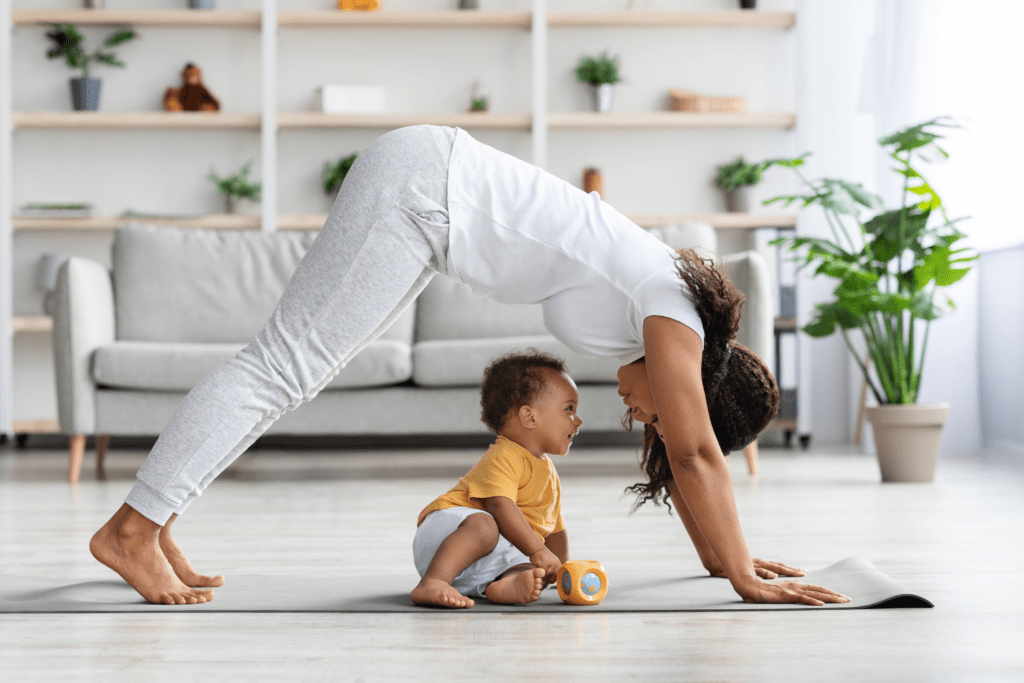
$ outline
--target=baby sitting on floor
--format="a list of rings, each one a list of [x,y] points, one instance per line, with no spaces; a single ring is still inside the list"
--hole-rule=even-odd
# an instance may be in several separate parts
[[[512,353],[495,360],[485,371],[481,388],[482,420],[499,437],[481,459],[452,489],[432,502],[419,515],[417,532],[413,544],[414,562],[422,579],[410,595],[415,604],[467,609],[475,604],[471,596],[484,597],[495,603],[524,604],[537,601],[545,584],[553,582],[558,568],[569,559],[558,477],[549,455],[566,455],[582,422],[576,413],[580,395],[561,358],[533,351],[526,353]]]

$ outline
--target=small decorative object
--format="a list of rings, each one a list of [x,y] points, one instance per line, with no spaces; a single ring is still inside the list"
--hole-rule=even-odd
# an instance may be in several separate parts
[[[117,59],[115,53],[98,49],[91,54],[86,54],[80,43],[85,39],[72,24],[51,24],[52,28],[46,35],[56,45],[46,53],[49,59],[64,57],[70,69],[82,69],[83,77],[70,79],[73,105],[74,110],[98,110],[101,80],[89,76],[89,63],[95,61],[111,66],[122,68],[126,65]],[[111,48],[136,38],[136,33],[130,29],[120,29],[107,38],[103,47]]]
[[[674,111],[702,113],[743,113],[747,111],[746,99],[741,97],[716,97],[704,95],[690,91],[672,88],[669,92],[670,100],[670,109]]]
[[[237,174],[224,178],[220,178],[212,171],[208,178],[216,183],[219,192],[225,195],[225,207],[227,213],[233,213],[238,200],[247,199],[256,202],[261,202],[261,183],[248,183],[248,175],[252,162],[248,161]]]
[[[596,192],[599,196],[603,198],[603,181],[601,173],[599,169],[595,167],[589,167],[584,170],[583,183],[583,190],[587,193]]]
[[[838,279],[833,302],[817,304],[817,316],[802,331],[815,338],[828,337],[839,329],[879,406],[865,410],[873,428],[882,481],[931,481],[934,475],[941,426],[948,414],[948,404],[917,405],[930,323],[954,306],[944,294],[936,304],[937,291],[962,279],[971,269],[966,264],[979,257],[966,248],[953,248],[966,236],[955,227],[959,219],[950,220],[940,198],[915,165],[917,161],[949,156],[936,142],[944,137],[938,128],[958,127],[947,119],[937,118],[899,131],[878,141],[893,161],[903,188],[900,206],[862,221],[861,211],[882,209],[882,201],[858,184],[830,178],[810,181],[798,170],[803,158],[791,165],[807,189],[806,194],[776,197],[765,202],[798,203],[802,207],[818,203],[826,214],[834,239],[790,236],[771,242],[802,253],[794,257],[803,268],[818,263],[815,273]],[[850,330],[859,330],[865,343],[864,352],[853,346]]]
[[[761,182],[764,171],[775,165],[792,167],[802,164],[806,155],[793,159],[771,159],[753,164],[745,162],[741,155],[734,163],[717,166],[716,185],[725,192],[725,201],[727,212],[746,212],[750,210],[749,188]]]
[[[385,109],[385,93],[383,87],[375,86],[347,85],[323,85],[316,89],[316,106],[319,111],[326,113],[382,113]]]
[[[343,11],[377,11],[380,7],[380,0],[338,0],[339,9]]]
[[[741,9],[750,10],[755,9],[757,0],[739,0],[739,4]]]
[[[189,0],[189,6],[191,9],[204,10],[213,10],[215,7],[215,0]]]
[[[611,111],[615,84],[619,83],[622,79],[619,72],[618,56],[609,58],[607,52],[603,52],[599,57],[584,56],[580,59],[575,70],[576,77],[581,82],[586,83],[590,86],[594,110],[604,114]]]
[[[478,4],[478,0],[459,0],[459,9],[464,10],[475,10],[479,8]]]
[[[591,560],[568,561],[559,568],[556,577],[556,584],[559,596],[565,603],[573,605],[592,605],[597,604],[605,598],[608,590],[609,584],[606,572],[600,562]]]
[[[101,9],[105,8],[105,0],[84,0],[83,6],[87,9]]]
[[[470,112],[487,112],[489,109],[489,95],[486,86],[482,85],[480,81],[475,80],[472,88]]]
[[[84,218],[92,215],[92,204],[77,202],[64,202],[60,203],[50,202],[34,202],[23,205],[18,215],[24,217],[51,218]]]
[[[335,193],[340,187],[349,170],[350,170],[358,155],[355,153],[341,159],[334,163],[327,162],[322,173],[323,187],[326,194],[331,195]]]
[[[219,101],[210,93],[202,83],[202,77],[201,70],[192,63],[187,63],[182,72],[182,84],[180,88],[171,87],[166,89],[163,101],[164,109],[168,111],[216,111],[220,109]]]

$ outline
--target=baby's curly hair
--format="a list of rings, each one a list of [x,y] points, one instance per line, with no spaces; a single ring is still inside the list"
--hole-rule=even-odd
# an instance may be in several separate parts
[[[497,434],[510,414],[535,400],[545,387],[545,381],[541,370],[545,367],[568,375],[565,361],[559,357],[530,348],[525,352],[510,352],[496,359],[485,369],[481,386],[481,401],[482,411],[481,418],[491,431]]]

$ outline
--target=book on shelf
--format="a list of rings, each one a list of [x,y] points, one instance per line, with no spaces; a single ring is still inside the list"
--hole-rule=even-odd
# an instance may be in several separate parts
[[[203,218],[206,214],[201,213],[193,214],[178,214],[166,213],[140,212],[132,210],[127,210],[121,214],[121,218],[136,220],[193,220]]]
[[[23,205],[16,216],[30,218],[86,218],[92,216],[92,205],[87,203],[57,203],[37,202]]]

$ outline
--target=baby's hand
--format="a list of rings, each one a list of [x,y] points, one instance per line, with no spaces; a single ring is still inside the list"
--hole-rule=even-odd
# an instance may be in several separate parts
[[[554,583],[556,579],[556,574],[562,563],[556,555],[544,545],[542,548],[529,557],[531,563],[535,566],[545,571],[544,581],[547,583]]]

